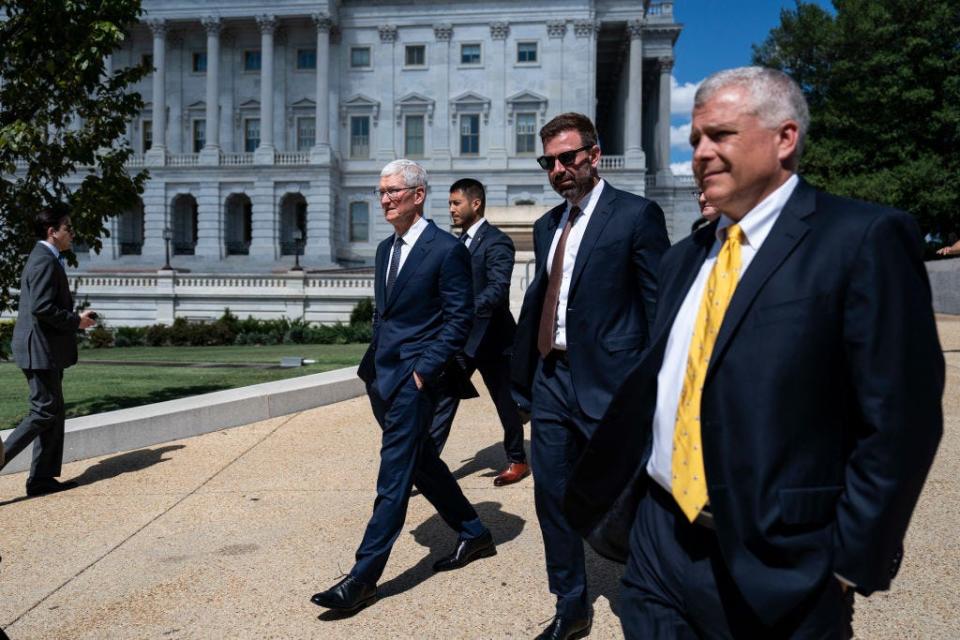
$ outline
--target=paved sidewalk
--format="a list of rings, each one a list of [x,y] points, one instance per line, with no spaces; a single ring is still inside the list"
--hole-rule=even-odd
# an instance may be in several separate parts
[[[553,598],[548,592],[530,479],[507,488],[494,488],[491,480],[504,461],[492,405],[485,397],[464,403],[443,456],[493,532],[500,554],[451,573],[433,574],[431,564],[453,547],[453,535],[421,496],[412,499],[404,532],[398,540],[380,587],[382,600],[352,618],[337,618],[310,604],[309,597],[348,570],[372,505],[380,434],[364,398],[176,442],[66,465],[63,478],[77,478],[83,486],[60,495],[23,499],[24,473],[0,477],[0,625],[12,639],[145,638],[531,638],[553,614]],[[855,622],[859,638],[960,638],[960,318],[940,318],[941,338],[948,363],[945,438],[909,533],[904,564],[892,592],[857,600]],[[619,567],[592,555],[588,559],[596,617],[592,639],[622,638],[616,613]]]

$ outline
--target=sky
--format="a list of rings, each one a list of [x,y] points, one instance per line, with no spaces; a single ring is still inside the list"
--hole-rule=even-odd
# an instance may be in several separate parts
[[[689,174],[691,153],[688,140],[690,119],[693,97],[699,82],[712,73],[723,69],[751,64],[752,45],[763,43],[772,28],[779,25],[781,8],[794,8],[795,0],[674,0],[674,18],[683,28],[676,43],[671,96],[671,163],[674,174]],[[832,11],[830,0],[812,0],[816,3]]]

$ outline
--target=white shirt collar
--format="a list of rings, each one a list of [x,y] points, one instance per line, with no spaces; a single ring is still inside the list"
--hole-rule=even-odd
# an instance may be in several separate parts
[[[475,236],[480,226],[486,221],[484,217],[480,217],[477,221],[472,224],[465,232],[469,237],[472,240]]]
[[[794,174],[778,188],[744,215],[739,224],[747,243],[755,250],[759,250],[790,197],[799,181],[798,176]],[[723,214],[716,230],[717,239],[721,242],[725,239],[727,228],[735,222]]]
[[[421,215],[401,237],[403,239],[405,246],[411,247],[415,244],[417,240],[429,224],[426,219]]]
[[[60,258],[60,251],[51,243],[45,240],[39,240],[40,243],[44,245],[52,252],[54,256],[58,259]]]

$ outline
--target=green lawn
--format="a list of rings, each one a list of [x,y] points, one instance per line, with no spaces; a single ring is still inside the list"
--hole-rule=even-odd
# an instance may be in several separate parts
[[[68,418],[80,416],[303,375],[357,365],[367,345],[297,345],[217,347],[159,347],[121,348],[80,351],[80,364],[65,370],[64,391]],[[13,428],[27,412],[28,386],[22,372],[11,362],[0,363],[0,430]],[[222,363],[261,363],[278,364],[282,356],[298,356],[317,360],[317,364],[292,369],[206,368],[84,364],[98,360],[118,360],[144,362]]]

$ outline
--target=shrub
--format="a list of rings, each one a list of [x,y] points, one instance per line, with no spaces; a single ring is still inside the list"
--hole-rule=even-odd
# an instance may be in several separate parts
[[[106,327],[101,323],[99,323],[89,331],[87,335],[90,346],[97,349],[102,348],[107,348],[113,346],[114,342],[114,334]]]
[[[152,325],[146,328],[144,335],[144,340],[147,346],[164,346],[169,342],[170,330],[166,325],[159,323],[161,324]]]
[[[114,332],[114,347],[121,347],[142,346],[146,344],[146,335],[147,329],[142,327],[117,327]]]
[[[11,354],[11,343],[15,322],[11,320],[12,321],[4,321],[0,322],[0,360],[5,360],[9,358]]]
[[[374,312],[374,304],[372,298],[366,298],[359,301],[354,307],[351,313],[350,320],[350,325],[355,325],[365,323],[372,323]]]

